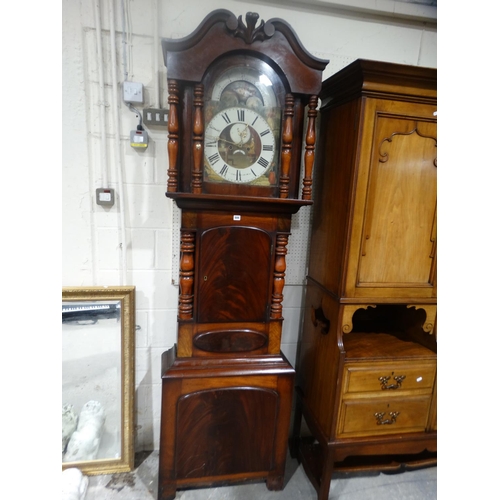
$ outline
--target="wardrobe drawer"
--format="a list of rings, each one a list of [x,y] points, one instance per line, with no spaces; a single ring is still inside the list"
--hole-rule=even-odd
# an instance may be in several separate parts
[[[414,363],[400,362],[389,362],[378,363],[374,362],[366,363],[354,363],[346,364],[344,368],[343,387],[343,394],[355,393],[374,392],[385,395],[394,394],[403,391],[417,391],[421,394],[431,393],[433,389],[436,372],[436,361]]]
[[[416,397],[394,398],[369,400],[363,399],[359,400],[353,399],[342,401],[337,431],[338,438],[409,432],[422,432],[426,430],[431,401],[431,396],[418,396]]]

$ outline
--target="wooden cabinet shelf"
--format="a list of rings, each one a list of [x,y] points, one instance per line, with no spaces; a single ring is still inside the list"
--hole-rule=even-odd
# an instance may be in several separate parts
[[[407,340],[403,340],[393,335],[386,333],[351,333],[343,337],[343,342],[346,355],[346,360],[353,361],[360,359],[364,360],[369,359],[375,360],[396,358],[400,359],[407,358],[411,360],[416,359],[436,358],[436,353],[418,343]],[[400,337],[404,335],[404,332],[399,332]]]

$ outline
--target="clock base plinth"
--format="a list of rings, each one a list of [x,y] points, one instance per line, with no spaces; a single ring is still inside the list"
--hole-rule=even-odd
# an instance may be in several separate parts
[[[176,490],[198,487],[207,487],[264,480],[269,490],[283,490],[293,391],[294,370],[283,355],[268,355],[240,358],[177,358],[175,347],[162,354],[162,405],[159,468],[158,500],[174,499]]]

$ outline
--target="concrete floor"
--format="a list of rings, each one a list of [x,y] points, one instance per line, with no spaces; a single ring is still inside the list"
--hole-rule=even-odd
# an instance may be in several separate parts
[[[437,466],[424,469],[389,475],[383,474],[371,474],[344,476],[332,479],[329,500],[435,500],[437,496]],[[85,500],[157,500],[158,464],[158,451],[141,453],[136,456],[136,469],[129,473],[99,476],[90,476]],[[203,489],[179,490],[175,500],[317,500],[316,492],[297,461],[288,456],[284,491],[275,492],[268,491],[264,482],[258,483]]]

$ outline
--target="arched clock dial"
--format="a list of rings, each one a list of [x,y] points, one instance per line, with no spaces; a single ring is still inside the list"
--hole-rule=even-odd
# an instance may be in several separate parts
[[[279,167],[277,150],[280,146],[281,122],[282,111],[278,97],[282,89],[272,69],[264,62],[248,58],[246,63],[239,62],[222,71],[218,72],[207,88],[205,108],[205,136],[204,151],[205,161],[204,178],[206,182],[246,184],[250,186],[273,187],[277,186]]]
[[[254,110],[241,107],[233,107],[222,110],[213,117],[207,125],[205,131],[205,163],[223,180],[235,183],[249,183],[263,177],[273,164],[276,148],[275,137],[270,125],[266,119]]]

